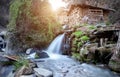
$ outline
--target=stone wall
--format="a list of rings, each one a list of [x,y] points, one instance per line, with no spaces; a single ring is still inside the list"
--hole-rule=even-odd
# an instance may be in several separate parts
[[[68,13],[68,24],[71,28],[72,27],[76,25],[84,24],[84,23],[96,25],[96,24],[101,23],[107,22],[110,20],[108,18],[109,10],[106,10],[95,7],[87,7],[89,6],[85,7],[82,7],[78,5],[77,6],[73,5],[75,6],[72,6]]]
[[[82,22],[80,22],[82,18],[83,14],[82,16],[82,9],[78,7],[74,7],[68,16],[68,24],[71,28],[72,27],[76,25],[78,25]]]
[[[68,17],[66,12],[64,12],[66,11],[62,12],[58,14],[57,15],[57,20],[58,20],[60,24],[67,24],[68,22]]]

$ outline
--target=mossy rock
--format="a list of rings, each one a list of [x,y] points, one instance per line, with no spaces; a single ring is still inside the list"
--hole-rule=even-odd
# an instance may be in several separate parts
[[[109,66],[113,71],[120,72],[120,62],[119,61],[111,60],[110,59]]]
[[[77,47],[81,47],[82,46],[82,42],[78,42]]]
[[[79,37],[83,35],[83,32],[81,31],[77,31],[72,34],[75,35],[75,37],[79,38]]]
[[[78,41],[78,40],[79,39],[75,38],[72,43],[74,44],[72,45],[77,45]]]
[[[77,50],[77,48],[72,48],[71,50],[74,52],[78,51]]]
[[[80,54],[78,53],[73,52],[72,55],[72,57],[78,60],[82,59],[80,58]]]
[[[93,25],[91,25],[87,27],[91,30],[93,30],[97,28]]]

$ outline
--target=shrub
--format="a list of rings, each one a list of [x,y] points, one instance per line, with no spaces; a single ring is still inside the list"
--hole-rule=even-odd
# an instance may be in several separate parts
[[[27,48],[34,47],[42,48],[47,46],[53,39],[54,38],[56,33],[58,33],[61,29],[61,27],[59,23],[57,22],[56,17],[53,11],[52,10],[50,5],[47,0],[13,0],[13,1],[10,6],[10,22],[8,26],[8,28],[12,35],[11,38],[10,42],[11,42],[13,48],[10,48],[14,51],[18,52],[25,51]]]
[[[27,66],[25,67],[29,66],[29,61],[23,57],[20,57],[20,59],[13,63],[14,67],[15,67],[15,71],[21,67],[23,66]]]
[[[87,27],[91,30],[94,29],[96,29],[96,27],[92,25]]]
[[[78,51],[77,50],[77,49],[73,47],[71,50],[74,52]]]
[[[106,23],[107,26],[110,26],[111,24],[108,20]]]
[[[80,39],[83,41],[88,41],[89,39],[89,37],[87,36],[82,36]]]
[[[77,47],[81,47],[82,46],[82,42],[78,42]]]
[[[89,24],[83,23],[79,26],[89,26],[87,25]]]
[[[77,37],[79,37],[83,35],[83,32],[81,31],[77,31],[72,34],[75,35]]]
[[[78,60],[82,59],[80,58],[80,54],[78,53],[73,52],[72,55],[72,57]]]

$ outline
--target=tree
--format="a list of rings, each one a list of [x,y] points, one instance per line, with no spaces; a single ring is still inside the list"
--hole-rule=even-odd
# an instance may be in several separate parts
[[[17,52],[22,52],[26,50],[27,48],[34,47],[44,48],[45,47],[49,44],[54,37],[56,33],[60,30],[60,26],[55,17],[55,15],[51,9],[51,7],[47,0],[42,0],[44,1],[40,0],[14,0],[13,3],[12,3],[10,8],[11,12],[11,18],[10,23],[8,27],[9,31],[13,34],[8,36],[11,36],[9,37],[9,41],[8,48],[12,48],[10,50],[14,52],[15,54],[15,52],[19,53]]]

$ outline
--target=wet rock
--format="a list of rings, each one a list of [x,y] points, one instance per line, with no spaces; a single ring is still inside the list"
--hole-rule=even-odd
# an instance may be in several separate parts
[[[110,59],[113,54],[114,47],[108,48],[110,47],[100,47],[96,49],[95,55],[95,59],[99,62],[103,63],[108,64]]]
[[[20,77],[22,74],[25,67],[24,65],[23,67],[22,67],[15,72],[15,77]]]
[[[30,48],[26,50],[26,53],[27,55],[35,52],[34,50],[33,52],[33,48]]]
[[[29,54],[27,58],[28,59],[32,59],[36,58],[36,52]]]
[[[100,47],[95,50],[99,51],[100,53],[111,52],[112,52],[113,48]]]
[[[113,70],[117,72],[120,72],[120,62],[114,61],[110,61],[109,63],[109,67]]]
[[[37,53],[40,59],[41,58],[48,58],[49,57],[47,53],[45,52],[37,52]]]
[[[115,71],[120,72],[120,31],[119,31],[118,35],[119,33],[118,38],[118,39],[116,47],[114,50],[114,53],[110,60],[109,65],[110,68]]]
[[[22,74],[24,75],[28,75],[33,74],[33,69],[30,67],[25,67]]]
[[[12,66],[0,66],[0,77],[14,77],[13,73],[14,67]]]
[[[42,68],[34,68],[35,74],[39,77],[53,77],[53,73],[50,71],[46,69]]]
[[[37,64],[34,62],[30,62],[29,65],[32,69],[33,68],[37,67]]]
[[[48,58],[49,57],[47,53],[43,51],[39,51],[39,50],[32,48],[30,48],[26,50],[26,54],[28,55],[28,59],[35,58]]]
[[[42,64],[43,66],[41,67],[46,68],[47,68],[53,71],[53,77],[117,77],[117,76],[113,74],[110,70],[106,69],[102,69],[97,67],[93,65],[89,65],[84,63],[85,64],[81,64],[72,59],[65,57],[59,57],[61,58],[52,60],[50,59],[42,63],[43,62],[37,63],[41,65],[39,65],[40,68]]]
[[[95,53],[96,48],[98,47],[98,43],[95,43],[91,44],[87,44],[86,46],[89,52]]]
[[[7,77],[14,77],[14,74],[12,70],[8,75]]]
[[[36,56],[36,52],[37,50],[33,48],[30,48],[26,50],[26,54],[29,56],[26,58],[30,59],[34,59]]]
[[[31,75],[22,75],[19,77],[37,77],[33,74]]]
[[[108,64],[111,69],[117,72],[120,72],[120,60],[115,59],[114,57],[117,57],[116,56],[112,57],[112,58],[109,62],[109,64]]]
[[[20,77],[22,75],[28,75],[33,74],[33,69],[30,67],[26,67],[25,65],[21,67],[21,68],[16,71],[15,76],[16,77]]]
[[[0,62],[9,62],[9,59],[4,57],[5,56],[0,55]]]
[[[94,44],[87,44],[84,46],[87,50],[88,51],[86,55],[88,56],[86,57],[87,56],[83,57],[88,61],[89,60],[94,60],[95,55],[95,51],[98,46],[98,44],[96,43],[92,43]]]

